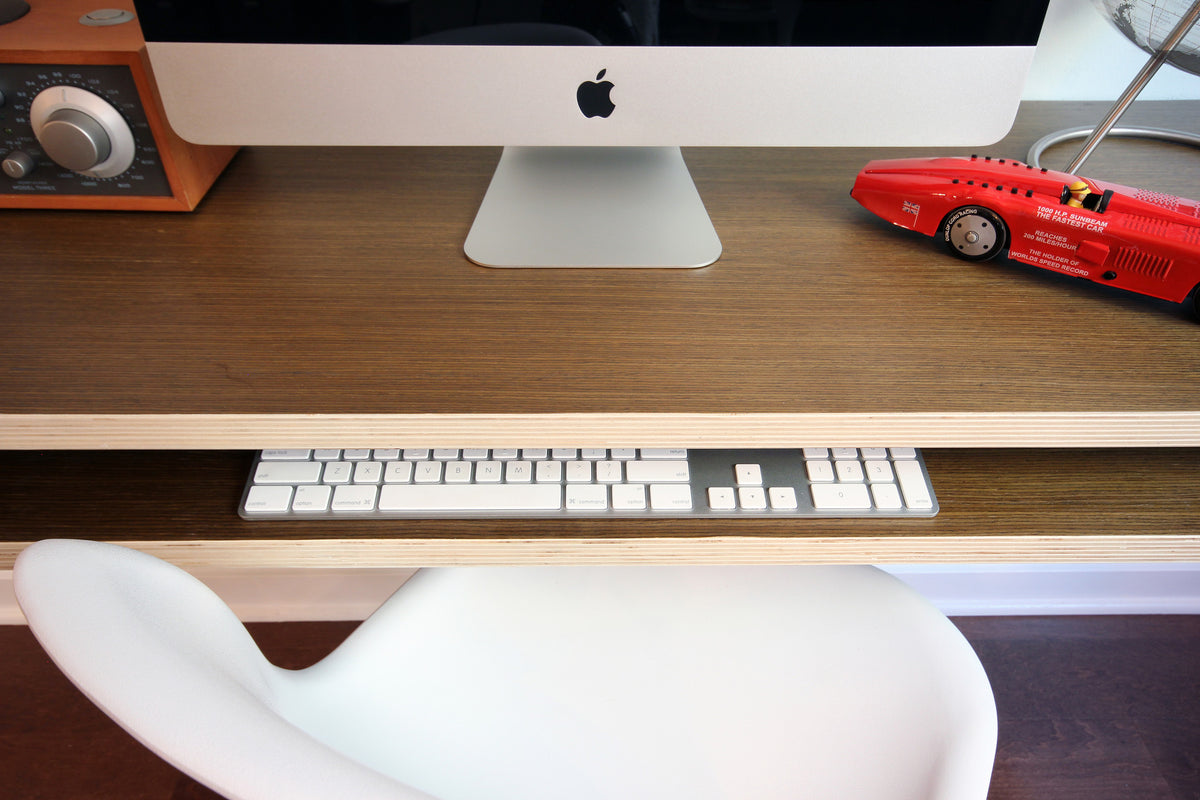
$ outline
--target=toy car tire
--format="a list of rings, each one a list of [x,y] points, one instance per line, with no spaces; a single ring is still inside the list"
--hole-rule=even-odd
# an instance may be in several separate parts
[[[977,206],[965,206],[951,212],[943,221],[941,228],[942,239],[951,252],[962,259],[970,261],[985,261],[995,257],[1005,248],[1008,238],[1007,227],[1001,218],[989,209]]]

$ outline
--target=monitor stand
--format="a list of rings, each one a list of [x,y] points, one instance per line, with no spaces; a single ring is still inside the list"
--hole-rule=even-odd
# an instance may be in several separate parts
[[[463,248],[469,260],[487,267],[526,268],[699,268],[716,262],[722,248],[678,147],[506,147]]]

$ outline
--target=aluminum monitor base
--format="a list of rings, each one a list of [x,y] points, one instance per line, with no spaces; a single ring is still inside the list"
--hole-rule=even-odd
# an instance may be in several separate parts
[[[718,260],[722,247],[678,147],[506,147],[464,246],[467,258],[482,266],[512,268],[699,268]]]

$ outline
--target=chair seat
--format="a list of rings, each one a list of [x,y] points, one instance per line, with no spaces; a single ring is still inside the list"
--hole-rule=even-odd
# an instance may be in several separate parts
[[[579,567],[450,568],[421,570],[327,658],[306,670],[287,671],[269,665],[229,610],[189,575],[135,551],[87,542],[43,542],[22,553],[14,574],[18,596],[35,633],[69,678],[153,750],[229,797],[416,797],[422,794],[446,800],[668,798],[682,800],[836,798],[984,800],[997,741],[995,709],[986,675],[968,644],[942,614],[898,580],[872,567]]]

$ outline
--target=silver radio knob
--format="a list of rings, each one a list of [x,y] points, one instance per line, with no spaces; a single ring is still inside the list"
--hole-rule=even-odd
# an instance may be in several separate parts
[[[48,157],[61,166],[91,177],[108,178],[120,175],[132,165],[136,149],[132,131],[123,116],[110,104],[98,95],[75,86],[54,86],[41,91],[30,105],[30,120],[34,135]]]
[[[75,108],[62,108],[50,114],[38,133],[37,137],[47,156],[60,165],[74,171],[83,173],[106,161],[112,153],[111,142],[105,129],[96,119]]]
[[[0,165],[7,176],[15,180],[25,178],[32,172],[36,165],[35,160],[27,153],[17,150],[6,155]]]

